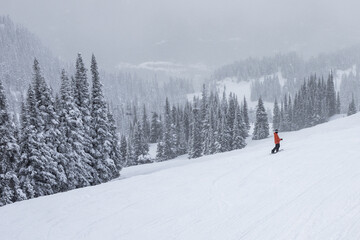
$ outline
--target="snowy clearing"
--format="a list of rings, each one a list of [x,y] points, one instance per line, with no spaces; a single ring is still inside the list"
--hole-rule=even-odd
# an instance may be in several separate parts
[[[282,144],[283,151],[274,155],[269,154],[273,144],[272,138],[259,141],[252,141],[245,149],[189,160],[184,157],[171,161],[129,168],[122,171],[122,179],[100,185],[11,204],[0,208],[0,227],[1,239],[23,240],[62,239],[104,239],[208,239],[354,239],[360,239],[360,113],[349,117],[337,119],[325,124],[295,132],[278,133],[285,140]]]

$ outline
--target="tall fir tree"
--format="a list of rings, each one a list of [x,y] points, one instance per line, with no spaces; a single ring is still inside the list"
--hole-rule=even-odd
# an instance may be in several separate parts
[[[354,98],[354,96],[352,93],[352,99],[349,105],[347,115],[349,116],[357,113],[357,110]]]
[[[197,158],[201,156],[202,154],[202,148],[201,129],[201,124],[202,126],[201,119],[201,114],[198,108],[194,108],[193,111],[193,119],[192,130],[191,143],[189,153],[189,158]]]
[[[149,142],[150,134],[150,124],[148,118],[146,108],[144,103],[143,107],[142,122],[141,121],[143,132],[143,134],[146,141]]]
[[[52,115],[52,110],[51,103],[48,98],[48,88],[41,74],[40,67],[38,62],[35,58],[33,68],[34,72],[33,79],[34,91],[32,87],[29,87],[27,99],[27,120],[22,127],[23,131],[23,138],[21,144],[22,154],[20,174],[23,187],[30,198],[40,196],[53,194],[58,191],[59,186],[58,181],[62,175],[58,169],[58,165],[57,160],[53,158],[55,149],[52,148],[54,143],[50,133],[52,133],[54,126],[52,125],[55,120]],[[46,142],[48,138],[50,142]]]
[[[114,160],[110,158],[110,154],[112,147],[112,138],[110,134],[109,127],[109,121],[108,123],[106,104],[102,91],[102,85],[100,81],[97,64],[96,60],[94,55],[92,55],[91,65],[92,83],[91,106],[91,128],[92,148],[91,152],[94,159],[95,164],[95,168],[97,171],[101,182],[106,182],[119,175],[119,170]]]
[[[135,124],[133,144],[133,151],[135,159],[135,164],[140,164],[143,157],[148,154],[148,149],[146,141],[144,136],[144,132],[141,124],[138,120]]]
[[[269,127],[267,115],[263,102],[261,98],[259,98],[256,113],[256,118],[254,130],[252,139],[253,138],[254,140],[258,140],[266,138],[269,136]]]
[[[92,179],[95,173],[90,161],[90,155],[84,151],[84,147],[81,143],[84,135],[84,128],[82,121],[81,113],[74,102],[72,88],[69,80],[64,70],[63,69],[61,79],[59,115],[60,123],[60,130],[62,134],[61,143],[59,150],[65,156],[66,160],[67,189],[72,189],[80,187],[89,186],[93,180]]]
[[[337,92],[336,103],[336,114],[340,114],[341,112],[341,105],[340,96],[339,92]]]
[[[93,156],[93,142],[91,134],[92,134],[91,104],[90,100],[89,85],[87,78],[87,70],[85,67],[81,54],[79,53],[76,60],[76,70],[74,78],[72,80],[73,91],[74,101],[81,114],[83,129],[82,144],[84,148],[85,153],[87,153],[89,157],[89,161],[91,162],[91,167],[95,169],[95,174],[92,179],[93,179],[91,184],[94,185],[102,182],[98,175],[96,168],[96,162]]]
[[[278,99],[275,99],[273,111],[273,130],[278,129],[280,129],[280,124],[281,118],[279,106],[277,100]]]
[[[240,149],[245,147],[246,145],[244,134],[245,129],[246,127],[244,123],[242,121],[241,116],[240,109],[236,108],[235,115],[233,131],[233,138],[232,145],[232,149]]]
[[[118,173],[114,173],[116,174],[112,177],[116,177],[121,170],[123,166],[124,161],[123,161],[120,149],[119,141],[119,137],[118,137],[116,125],[115,120],[111,112],[110,113],[110,108],[108,105],[107,110],[107,115],[109,127],[110,140],[111,144],[111,148],[109,156],[114,162]]]
[[[155,112],[153,112],[152,115],[151,122],[150,133],[150,137],[149,142],[152,143],[156,143],[160,138],[160,133],[161,123],[160,123],[158,114]]]
[[[17,174],[19,166],[20,156],[20,148],[16,140],[14,129],[14,124],[11,120],[9,115],[8,110],[7,102],[4,89],[1,80],[0,83],[0,157],[0,206],[2,206],[14,202],[27,199],[25,194],[22,190]]]
[[[171,115],[170,104],[168,100],[168,98],[166,98],[165,106],[164,119],[162,143],[163,147],[162,150],[163,150],[161,155],[164,160],[170,159],[176,156],[173,150],[173,143],[172,141],[173,139],[171,135],[172,118]]]
[[[121,137],[120,148],[121,162],[122,164],[120,165],[125,166],[126,166],[127,150],[127,141],[125,135],[122,135]]]
[[[327,84],[326,87],[326,99],[328,111],[328,117],[330,117],[336,114],[336,94],[334,84],[333,76],[332,72],[331,72],[328,78]]]
[[[248,131],[249,129],[250,131],[250,123],[248,113],[248,107],[247,102],[245,96],[244,97],[242,106],[242,112],[245,125]]]

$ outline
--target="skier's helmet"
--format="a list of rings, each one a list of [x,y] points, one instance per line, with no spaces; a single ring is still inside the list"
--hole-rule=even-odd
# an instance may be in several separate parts
[[[278,133],[278,129],[275,129],[275,132]]]

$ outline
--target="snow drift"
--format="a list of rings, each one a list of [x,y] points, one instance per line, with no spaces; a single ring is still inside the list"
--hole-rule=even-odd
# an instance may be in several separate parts
[[[290,239],[360,239],[360,113],[296,132],[278,133],[284,140],[282,144],[283,151],[274,155],[269,154],[273,144],[272,138],[250,142],[245,149],[190,160],[182,158],[167,162],[128,168],[123,171],[121,179],[104,184],[31,200],[16,203],[0,208],[0,231],[1,239],[53,239],[158,239]]]

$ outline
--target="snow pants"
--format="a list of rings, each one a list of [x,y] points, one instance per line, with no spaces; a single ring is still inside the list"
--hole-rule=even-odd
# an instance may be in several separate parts
[[[274,153],[274,152],[278,152],[280,147],[280,143],[278,144],[276,144],[274,148],[273,148],[271,152]]]

